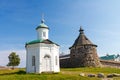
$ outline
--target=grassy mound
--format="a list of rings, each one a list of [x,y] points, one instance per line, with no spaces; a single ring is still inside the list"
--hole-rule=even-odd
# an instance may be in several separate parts
[[[60,73],[56,74],[26,74],[25,69],[21,69],[9,70],[0,70],[0,80],[101,80],[101,78],[97,78],[97,77],[90,78],[86,76],[85,77],[79,76],[80,73],[84,73],[87,74],[91,73],[93,74],[104,73],[106,75],[112,73],[116,73],[120,74],[120,69],[112,68],[62,68]],[[115,78],[112,80],[120,80],[120,78]]]

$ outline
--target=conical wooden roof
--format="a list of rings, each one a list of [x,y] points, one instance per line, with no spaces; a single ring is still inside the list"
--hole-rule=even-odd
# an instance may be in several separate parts
[[[71,48],[75,46],[90,45],[92,45],[97,47],[97,45],[93,44],[86,36],[84,33],[84,30],[80,27],[79,33],[80,31],[80,33],[78,37],[75,41],[73,45],[71,45],[73,46],[69,48]]]

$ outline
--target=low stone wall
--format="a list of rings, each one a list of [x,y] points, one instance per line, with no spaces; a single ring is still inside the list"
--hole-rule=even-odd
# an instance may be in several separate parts
[[[120,62],[113,61],[101,60],[100,61],[103,67],[111,67],[120,68]]]
[[[101,60],[100,61],[103,67],[111,67],[120,68],[120,62],[113,61]],[[72,64],[70,61],[70,58],[65,58],[67,59],[60,59],[60,67],[63,68],[70,68]]]
[[[60,59],[60,67],[63,68],[69,68],[71,64],[70,63],[70,58],[65,58],[67,59]]]

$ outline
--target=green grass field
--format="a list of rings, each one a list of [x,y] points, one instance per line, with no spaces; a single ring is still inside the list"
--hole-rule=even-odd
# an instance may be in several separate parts
[[[120,75],[120,69],[112,68],[62,68],[60,73],[56,74],[46,74],[48,73],[40,74],[27,74],[25,73],[25,69],[21,69],[9,70],[0,70],[0,80],[103,80],[103,79],[95,77],[94,78],[90,78],[86,76],[84,77],[78,75],[81,73],[86,73],[84,74],[94,73],[92,74],[104,73],[106,75],[112,73],[119,73]],[[115,78],[112,80],[120,80],[120,78]]]

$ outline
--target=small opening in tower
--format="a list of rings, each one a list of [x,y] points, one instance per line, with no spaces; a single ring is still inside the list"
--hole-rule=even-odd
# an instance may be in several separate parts
[[[46,37],[46,32],[43,32],[43,37]]]

